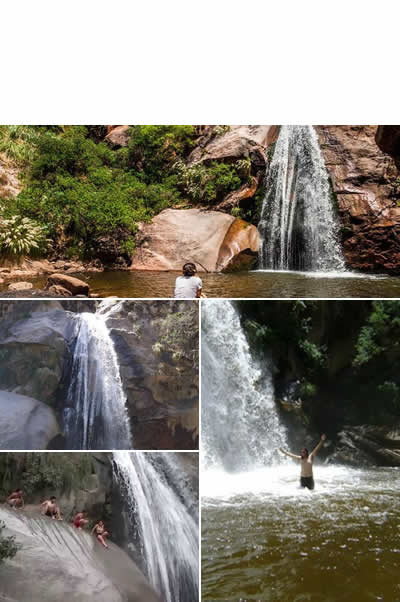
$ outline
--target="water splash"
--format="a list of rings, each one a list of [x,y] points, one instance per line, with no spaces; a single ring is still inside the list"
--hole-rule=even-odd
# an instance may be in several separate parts
[[[207,300],[202,307],[202,442],[206,466],[220,467],[229,471],[240,471],[273,462],[277,456],[276,449],[286,444],[286,432],[280,421],[274,398],[274,389],[272,380],[271,367],[267,365],[261,368],[252,356],[236,310],[230,301],[224,300]]]
[[[68,390],[66,406],[64,410],[64,426],[67,449],[130,449],[132,444],[129,421],[126,406],[126,400],[120,375],[117,355],[106,322],[109,312],[114,310],[112,305],[96,314],[82,313],[72,316],[76,324],[76,338],[73,356],[70,385]]]
[[[166,480],[157,459],[161,455],[141,452],[130,453],[125,452],[114,452],[115,476],[125,494],[131,523],[137,526],[142,554],[145,560],[145,570],[152,585],[163,597],[166,602],[175,602],[198,599],[198,526],[181,500]]]
[[[262,269],[309,271],[344,271],[345,264],[339,240],[338,225],[333,205],[328,173],[325,167],[316,132],[312,126],[293,126],[283,125],[280,129],[273,156],[266,177],[266,190],[258,228],[260,233],[261,241],[259,257],[259,264]]]

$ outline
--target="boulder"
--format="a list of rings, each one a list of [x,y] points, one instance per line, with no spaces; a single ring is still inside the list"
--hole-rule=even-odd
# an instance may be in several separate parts
[[[142,225],[138,240],[138,247],[132,260],[131,269],[136,270],[146,270],[163,271],[170,270],[181,271],[182,266],[185,262],[192,261],[196,263],[199,271],[206,271],[215,272],[223,270],[232,259],[246,249],[256,252],[258,248],[258,233],[256,227],[225,213],[195,209],[180,210],[166,209],[152,219],[150,223]]]
[[[75,529],[72,525],[39,516],[31,517],[19,512],[0,509],[0,519],[6,523],[5,536],[14,536],[21,547],[16,556],[0,565],[1,594],[12,601],[49,602],[92,602],[160,602],[160,599],[136,565],[123,550],[110,541],[108,550],[104,548],[89,533]]]
[[[110,132],[106,135],[105,139],[110,146],[115,149],[128,146],[129,140],[130,139],[129,132],[130,126],[128,125],[119,126],[113,127]]]
[[[50,407],[38,400],[6,391],[0,391],[0,449],[34,450],[41,449],[46,449],[50,441],[61,432],[53,411]]]
[[[29,282],[17,282],[9,285],[8,288],[9,291],[17,291],[28,290],[33,288],[33,284]]]
[[[232,223],[226,234],[223,242],[221,246],[217,262],[217,267],[222,271],[227,272],[231,271],[248,270],[252,268],[257,260],[259,245],[259,235],[258,231],[255,227],[240,219],[236,219]]]
[[[221,135],[215,135],[215,128],[207,131],[206,136],[198,141],[198,144],[189,157],[189,164],[194,164],[206,161],[219,160],[235,160],[243,158],[250,158],[254,166],[265,168],[265,157],[266,149],[276,140],[279,130],[279,126],[257,125],[234,125],[226,132]]]
[[[46,290],[50,288],[53,285],[59,285],[70,291],[71,295],[82,295],[89,296],[89,285],[83,281],[77,278],[64,274],[57,273],[49,275],[46,286]]]
[[[68,355],[67,341],[70,323],[67,312],[51,307],[54,302],[22,301],[14,304],[15,309],[11,306],[10,311],[2,316],[0,323],[0,350],[1,354],[0,371],[0,388],[31,397],[53,405],[56,400],[56,393],[63,375],[64,362]],[[36,304],[37,310],[31,309]]]
[[[64,297],[68,297],[72,296],[72,295],[71,291],[60,285],[52,285],[48,288],[48,292],[57,296]]]

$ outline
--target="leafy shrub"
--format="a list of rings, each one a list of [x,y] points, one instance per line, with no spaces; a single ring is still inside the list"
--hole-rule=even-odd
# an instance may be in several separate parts
[[[147,183],[156,182],[162,182],[168,175],[167,171],[174,163],[188,153],[193,147],[197,135],[194,126],[182,125],[138,125],[131,128],[127,157],[129,166],[140,170],[144,179]]]
[[[2,532],[6,525],[3,521],[0,521],[0,565],[5,559],[9,559],[13,558],[21,547],[16,541],[15,537],[13,536],[6,537],[2,537]]]
[[[45,228],[29,218],[14,215],[8,219],[0,218],[0,254],[8,256],[17,257],[28,255],[36,251],[44,250],[46,245]]]
[[[4,154],[8,159],[21,166],[25,165],[34,158],[35,147],[38,137],[38,129],[32,126],[12,125],[0,125],[0,153]]]
[[[177,184],[192,201],[206,203],[215,202],[223,199],[226,195],[239,187],[242,182],[240,176],[238,175],[236,165],[230,165],[213,161],[209,165],[199,164],[189,166],[185,165],[183,161],[177,161],[174,166],[178,176]]]

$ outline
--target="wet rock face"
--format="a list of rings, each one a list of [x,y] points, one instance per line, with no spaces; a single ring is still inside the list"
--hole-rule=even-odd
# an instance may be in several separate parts
[[[180,272],[184,263],[191,261],[196,263],[199,271],[208,271],[213,272],[223,270],[234,257],[247,249],[257,254],[259,242],[258,232],[256,227],[225,213],[214,211],[203,211],[199,209],[178,210],[168,209],[163,211],[153,219],[150,223],[143,226],[138,241],[139,246],[133,258],[131,269],[136,270],[172,270]]]
[[[107,321],[119,360],[121,376],[127,398],[127,404],[132,423],[134,448],[154,449],[197,448],[198,441],[198,302],[172,301],[152,302],[124,301],[120,311],[114,313]]]
[[[338,434],[338,441],[335,451],[328,461],[333,462],[337,462],[355,466],[389,466],[396,467],[400,466],[400,433],[399,426],[396,427],[363,425],[362,426],[346,427]]]
[[[15,536],[17,542],[22,545],[15,557],[0,566],[0,576],[2,595],[13,602],[28,600],[35,602],[72,602],[88,602],[94,600],[101,602],[160,602],[159,598],[140,571],[126,553],[114,544],[110,543],[110,549],[106,550],[88,533],[76,530],[73,526],[46,518],[34,516],[28,517],[22,514],[1,509],[0,518],[6,523],[5,536]]]
[[[400,188],[397,181],[398,175],[396,166],[392,158],[381,151],[375,140],[376,126],[316,126],[317,131],[326,166],[331,178],[333,189],[338,201],[338,209],[342,226],[342,234],[345,258],[349,267],[366,271],[400,273],[400,208],[398,204],[400,197]]]
[[[0,391],[0,449],[27,449],[34,450],[47,448],[52,439],[60,433],[60,429],[55,414],[51,408],[45,404],[32,398],[5,391]]]

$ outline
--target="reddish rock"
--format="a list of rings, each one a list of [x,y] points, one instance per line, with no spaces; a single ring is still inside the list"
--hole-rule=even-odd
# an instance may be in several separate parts
[[[128,132],[131,126],[127,125],[123,125],[121,126],[117,126],[112,128],[105,138],[111,147],[115,149],[128,146],[130,136]]]
[[[249,126],[241,125],[230,126],[230,130],[221,135],[214,135],[215,128],[209,131],[203,139],[199,139],[198,144],[189,157],[189,164],[193,164],[213,160],[235,160],[249,157],[255,167],[265,168],[265,150],[276,140],[279,130],[279,126],[267,126],[253,125]]]
[[[375,141],[376,126],[316,126],[326,166],[331,178],[333,188],[338,201],[338,208],[342,225],[344,252],[348,267],[365,271],[400,273],[400,263],[395,258],[400,246],[400,214],[397,204],[400,199],[400,192],[396,183],[398,177],[397,170],[393,160],[379,149]]]
[[[250,184],[246,183],[241,186],[238,190],[235,190],[228,194],[223,200],[223,201],[216,206],[216,210],[230,211],[234,207],[239,206],[241,201],[245,199],[252,198],[256,193],[259,183],[260,177],[251,177]]]
[[[89,285],[83,281],[73,277],[63,274],[53,274],[48,277],[46,288],[48,290],[54,285],[59,285],[67,289],[73,295],[82,295],[89,296]]]
[[[223,272],[251,269],[254,265],[257,259],[259,246],[259,236],[258,231],[255,227],[240,219],[236,219],[231,225],[225,236],[224,240],[221,246],[217,262],[217,268]]]
[[[168,270],[181,271],[182,266],[185,262],[192,261],[196,263],[199,271],[221,271],[234,256],[240,253],[246,248],[258,248],[258,233],[255,227],[228,214],[215,211],[203,211],[199,209],[178,210],[166,209],[158,215],[149,223],[142,226],[138,240],[138,246],[132,261],[131,270],[145,270],[164,271]]]

